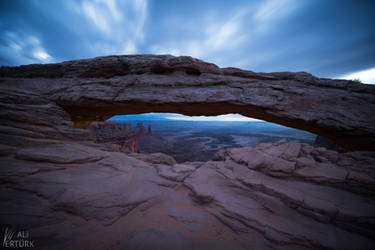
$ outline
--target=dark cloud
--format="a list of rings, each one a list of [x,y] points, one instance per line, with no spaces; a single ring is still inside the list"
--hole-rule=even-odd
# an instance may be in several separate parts
[[[92,1],[43,1],[1,0],[0,5],[0,65],[13,65],[52,62],[114,54],[137,53],[169,53],[177,55],[189,55],[216,63],[221,66],[236,66],[257,71],[307,71],[319,76],[335,77],[375,67],[375,19],[373,14],[375,10],[375,1],[317,0],[310,1],[288,0],[250,1],[155,1],[138,0],[134,1],[100,0]]]

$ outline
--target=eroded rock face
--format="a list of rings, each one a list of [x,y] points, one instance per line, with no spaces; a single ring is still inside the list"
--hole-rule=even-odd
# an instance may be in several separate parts
[[[117,145],[120,151],[130,153],[140,153],[139,146],[136,130],[132,129],[130,124],[120,124],[112,122],[94,122],[89,125],[88,129],[93,137],[95,142],[100,143],[108,143]]]
[[[375,249],[375,199],[375,156],[373,152],[340,153],[299,143],[283,141],[261,144],[256,147],[234,148],[218,152],[213,161],[176,163],[172,157],[162,154],[128,154],[102,150],[92,143],[69,143],[45,145],[31,148],[15,148],[0,158],[0,201],[0,215],[1,227],[13,227],[28,230],[40,249],[148,249],[152,244],[154,249],[254,249]]]
[[[235,231],[239,232],[248,231],[254,229],[260,232],[268,239],[279,244],[296,244],[311,248],[345,249],[370,248],[374,246],[374,242],[367,239],[375,237],[375,225],[373,220],[375,205],[373,198],[375,194],[375,153],[341,153],[294,142],[279,141],[273,144],[261,144],[254,148],[235,148],[220,152],[215,156],[215,160],[206,163],[184,180],[185,184],[192,190],[195,197],[202,202],[207,210],[228,225]],[[357,161],[353,159],[362,159],[365,161]]]
[[[0,67],[1,83],[1,97],[3,108],[6,103],[19,103],[18,109],[28,110],[48,105],[52,108],[61,110],[55,116],[61,113],[66,121],[71,119],[76,126],[84,127],[93,121],[106,119],[116,114],[128,114],[154,112],[172,112],[190,115],[217,115],[227,113],[237,113],[312,132],[326,137],[346,148],[360,150],[369,150],[375,148],[375,113],[375,86],[361,84],[351,81],[341,80],[319,79],[305,72],[258,73],[232,68],[220,68],[215,65],[188,57],[144,55],[133,56],[113,56],[43,65],[29,65],[17,67]]]
[[[370,149],[374,144],[374,87],[343,81],[319,79],[305,73],[280,73],[262,74],[230,68],[223,69],[188,57],[148,56],[117,56],[47,65],[33,65],[1,69],[0,90],[0,226],[29,231],[38,249],[366,249],[375,249],[375,152],[349,152],[343,153],[284,140],[251,147],[226,149],[218,152],[212,161],[176,163],[173,157],[163,154],[128,154],[92,141],[90,131],[72,126],[107,118],[112,115],[154,111],[176,112],[188,114],[207,115],[226,113],[237,113],[273,121],[330,136],[336,143],[358,149]]]

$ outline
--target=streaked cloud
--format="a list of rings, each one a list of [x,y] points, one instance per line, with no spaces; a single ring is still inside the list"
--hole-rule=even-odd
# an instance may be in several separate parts
[[[239,114],[230,114],[214,116],[188,116],[177,114],[172,114],[169,116],[164,117],[167,119],[173,120],[190,121],[207,121],[236,122],[244,122],[259,121],[263,121],[257,119],[246,117]]]
[[[5,32],[3,39],[6,41],[0,46],[0,53],[5,54],[7,53],[10,54],[14,57],[18,57],[23,61],[27,63],[47,63],[53,61],[53,57],[47,52],[40,41],[36,36],[32,35],[19,34],[14,32]]]
[[[259,23],[271,21],[276,19],[281,18],[289,14],[295,9],[296,9],[299,1],[291,0],[269,0],[265,1],[262,1],[262,3],[257,9],[254,15],[253,16],[255,20]]]
[[[144,27],[147,17],[147,1],[145,0],[134,0],[132,8],[133,7],[135,15],[135,18],[132,20],[136,20],[132,24],[134,28],[135,38],[141,40],[142,42],[145,36],[144,31]]]
[[[355,80],[359,80],[363,83],[370,84],[375,84],[375,67],[369,69],[348,74],[338,77],[340,79]]]
[[[238,122],[242,122],[263,121],[257,119],[246,117],[239,114],[230,114],[214,116],[188,116],[180,114],[174,113],[143,113],[145,114],[129,115],[116,115],[109,119],[109,121],[124,120],[165,120],[188,121],[217,121]]]
[[[107,33],[111,32],[109,21],[111,20],[108,20],[110,16],[105,15],[105,13],[101,7],[90,1],[83,1],[82,4],[82,10],[84,15],[101,31],[105,33]]]
[[[148,7],[147,0],[129,0],[125,1],[111,0],[90,0],[42,2],[30,0],[26,2],[16,0],[7,2],[20,9],[20,13],[3,12],[0,27],[2,38],[0,38],[0,64],[10,65],[53,62],[83,58],[119,54],[133,54],[139,52],[138,47],[143,45],[145,34],[144,28],[148,15]]]
[[[260,72],[287,71],[306,71],[321,77],[338,77],[360,72],[375,67],[375,20],[373,16],[375,9],[375,1],[332,0],[328,1],[270,0],[238,0],[234,2],[223,0],[158,1],[154,0],[58,0],[54,1],[22,0],[1,0],[0,5],[0,65],[9,65],[52,62],[117,54],[147,54],[151,53],[193,56],[216,64],[222,67],[233,66]],[[363,82],[369,81],[362,74]]]
[[[117,2],[116,0],[98,0],[92,1],[84,0],[81,4],[81,8],[75,8],[78,12],[82,12],[92,25],[105,35],[104,36],[101,42],[96,42],[94,46],[89,46],[96,51],[102,51],[106,54],[133,54],[137,52],[137,43],[142,43],[144,39],[144,25],[147,18],[147,4],[146,0],[122,1]]]
[[[38,50],[34,50],[32,54],[34,57],[44,62],[49,62],[47,61],[51,60],[51,56],[42,49],[36,49]]]
[[[243,9],[238,11],[237,11],[227,18],[224,18],[218,14],[208,19],[204,14],[198,19],[192,22],[187,25],[181,24],[181,28],[186,30],[185,34],[194,27],[198,27],[203,31],[198,34],[192,33],[190,38],[188,34],[182,41],[179,37],[172,37],[173,40],[165,41],[160,44],[153,45],[151,48],[151,53],[164,54],[171,54],[176,56],[187,55],[199,58],[205,60],[211,60],[220,65],[220,63],[217,55],[223,52],[232,50],[237,48],[249,38],[248,34],[243,33],[244,28],[244,20],[247,10]],[[175,22],[177,19],[171,19],[170,22]],[[166,26],[171,25],[167,21]]]

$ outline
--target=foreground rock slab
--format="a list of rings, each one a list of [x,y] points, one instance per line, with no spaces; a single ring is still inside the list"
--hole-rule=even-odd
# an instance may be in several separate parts
[[[34,148],[20,148],[0,158],[0,197],[1,201],[0,214],[1,226],[28,230],[39,249],[245,249],[373,249],[375,245],[375,180],[374,176],[375,156],[372,152],[339,153],[298,143],[283,140],[273,144],[261,144],[256,147],[226,149],[217,153],[213,161],[177,164],[172,157],[162,154],[128,154],[100,149],[97,145],[88,143],[53,144]]]
[[[207,210],[229,225],[236,231],[256,230],[273,242],[277,242],[281,245],[286,244],[300,244],[310,248],[349,249],[365,249],[373,247],[374,242],[370,239],[375,237],[375,225],[373,220],[375,211],[374,192],[374,170],[366,170],[366,167],[375,168],[375,153],[338,153],[320,148],[314,148],[306,144],[301,144],[293,142],[281,141],[273,144],[261,144],[254,148],[235,148],[220,152],[216,156],[214,161],[207,162],[183,182],[192,190],[195,197],[202,202]],[[336,161],[340,163],[345,159],[353,157],[362,158],[368,160],[361,168],[359,161],[350,168],[331,162],[329,156],[335,157]],[[362,182],[358,179],[353,182],[350,176],[363,176]],[[301,159],[309,159],[308,164],[300,165]],[[317,151],[324,151],[317,155]]]

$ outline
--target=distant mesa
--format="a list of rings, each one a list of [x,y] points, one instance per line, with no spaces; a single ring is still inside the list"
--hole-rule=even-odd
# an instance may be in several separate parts
[[[132,129],[130,124],[120,124],[113,122],[92,122],[88,128],[90,132],[93,137],[95,142],[100,143],[105,143],[114,144],[118,145],[119,150],[123,152],[132,153],[140,153],[139,146],[137,136],[137,132]]]

